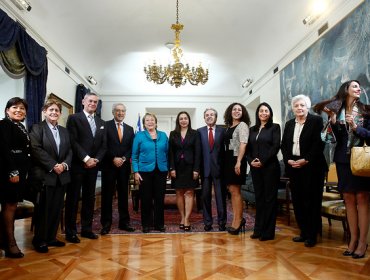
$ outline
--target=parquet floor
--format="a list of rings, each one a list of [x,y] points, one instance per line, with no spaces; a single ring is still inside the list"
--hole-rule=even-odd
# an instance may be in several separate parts
[[[16,233],[19,244],[25,254],[23,259],[9,259],[0,255],[0,279],[30,279],[34,280],[45,279],[142,279],[149,280],[174,279],[179,280],[192,279],[196,280],[205,279],[285,279],[333,279],[337,280],[362,279],[370,279],[370,258],[356,260],[340,255],[346,246],[342,238],[342,231],[341,224],[334,221],[333,226],[329,228],[325,219],[322,239],[315,248],[306,248],[300,243],[292,243],[291,238],[298,233],[295,226],[286,226],[286,221],[278,219],[278,231],[275,240],[263,242],[249,239],[250,231],[244,235],[234,236],[219,232],[209,233],[149,234],[125,235],[107,235],[96,240],[82,239],[80,244],[68,244],[63,248],[53,248],[46,254],[40,254],[32,250],[31,243],[32,234],[29,230],[30,220],[16,221]],[[59,236],[62,241],[64,236]]]

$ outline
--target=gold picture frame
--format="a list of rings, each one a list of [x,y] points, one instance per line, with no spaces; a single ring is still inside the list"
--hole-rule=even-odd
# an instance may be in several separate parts
[[[53,99],[61,103],[62,107],[62,113],[59,119],[58,124],[63,126],[65,127],[67,122],[68,116],[72,114],[73,114],[73,106],[61,98],[56,95],[52,93],[50,93],[48,97],[48,99]]]

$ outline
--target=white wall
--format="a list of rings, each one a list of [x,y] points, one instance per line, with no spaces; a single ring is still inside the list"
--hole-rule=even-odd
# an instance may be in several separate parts
[[[102,115],[102,119],[107,120],[112,119],[111,109],[113,104],[117,102],[121,102],[125,104],[127,111],[125,120],[127,124],[132,125],[135,129],[139,112],[142,117],[147,112],[153,112],[157,115],[161,114],[160,111],[164,115],[177,115],[177,113],[184,110],[189,112],[192,118],[192,127],[197,128],[205,125],[203,117],[203,113],[206,108],[211,107],[217,110],[219,115],[217,123],[219,124],[223,124],[223,114],[228,105],[234,101],[227,98],[212,98],[212,100],[205,98],[198,98],[194,97],[188,98],[169,97],[141,96],[115,96],[111,95],[107,96],[103,94],[101,98],[103,102]]]
[[[0,101],[0,118],[6,117],[4,115],[4,109],[8,100],[13,97],[20,97],[24,98],[24,78],[20,79],[13,79],[8,76],[2,69],[0,66],[0,92],[1,96]]]

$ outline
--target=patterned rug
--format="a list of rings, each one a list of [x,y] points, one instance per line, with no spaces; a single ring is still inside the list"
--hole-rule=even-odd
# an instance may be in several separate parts
[[[175,195],[166,195],[165,202],[165,221],[166,233],[183,233],[184,231],[179,229],[179,225],[181,218],[175,203]],[[140,212],[135,212],[132,207],[131,198],[129,201],[129,207],[131,222],[131,226],[135,228],[135,232],[131,233],[118,229],[118,222],[117,199],[114,199],[113,204],[113,222],[110,234],[135,234],[142,233],[141,229],[141,217]],[[198,212],[194,203],[193,211],[190,217],[191,227],[191,232],[204,232],[203,216],[201,211]],[[93,232],[99,233],[101,229],[100,218],[101,209],[99,207],[94,213]],[[246,220],[246,230],[252,230],[254,226],[254,217],[249,214],[244,212],[244,216]],[[214,223],[212,232],[218,231],[216,205],[214,200],[212,203],[212,210]],[[229,200],[227,203],[227,214],[228,226],[232,218],[232,212],[230,202]],[[157,233],[159,232],[154,230],[150,233]]]

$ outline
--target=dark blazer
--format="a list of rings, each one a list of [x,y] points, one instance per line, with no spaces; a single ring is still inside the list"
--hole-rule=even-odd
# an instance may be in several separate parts
[[[323,121],[321,117],[316,115],[308,114],[306,121],[300,135],[299,141],[300,145],[300,158],[303,158],[308,161],[308,165],[315,169],[327,170],[327,166],[323,152],[325,144],[321,139],[321,131],[323,128]],[[293,139],[295,124],[295,118],[290,120],[286,123],[282,140],[281,149],[286,169],[288,177],[293,168],[286,162],[294,157],[292,152],[293,144]]]
[[[9,176],[11,172],[17,170],[20,174],[19,173],[22,182],[26,177],[27,172],[30,166],[30,144],[29,140],[25,134],[15,124],[6,118],[0,121],[0,178],[0,182],[2,186],[10,186],[15,185],[9,182]]]
[[[200,172],[201,149],[200,144],[200,139],[197,131],[192,129],[188,129],[183,142],[181,139],[181,134],[177,132],[173,131],[170,132],[169,141],[169,158],[170,170],[175,170],[179,163],[183,154],[183,159],[185,163],[193,165],[193,171]]]
[[[61,184],[64,185],[70,182],[70,173],[68,169],[59,175],[52,171],[54,166],[58,163],[66,163],[70,170],[72,159],[72,152],[68,130],[60,125],[58,128],[60,138],[59,155],[58,153],[56,144],[52,133],[45,120],[40,123],[33,125],[30,133],[31,143],[32,167],[29,173],[29,175],[31,182],[34,180],[48,186],[57,186],[57,179],[59,178]]]
[[[67,128],[70,134],[70,138],[73,152],[73,157],[72,162],[73,168],[84,169],[84,164],[83,159],[87,156],[98,159],[100,163],[102,161],[107,149],[106,142],[106,137],[105,122],[97,116],[95,116],[96,129],[96,133],[94,138],[90,126],[86,116],[84,112],[80,112],[69,116],[67,122]]]
[[[281,134],[280,125],[273,123],[271,127],[267,128],[263,128],[259,134],[259,130],[255,131],[255,126],[251,127],[249,136],[247,152],[247,159],[250,164],[255,158],[259,159],[263,166],[267,165],[274,161],[278,162],[277,155],[280,149],[280,144]],[[258,140],[255,139],[258,134]]]
[[[225,150],[224,144],[225,130],[223,127],[216,125],[214,144],[213,150],[211,151],[209,146],[208,137],[208,127],[206,126],[199,128],[198,130],[201,141],[202,153],[202,158],[201,173],[204,178],[211,176],[215,178],[221,177],[222,171],[223,161]]]
[[[102,164],[102,168],[113,168],[113,159],[116,157],[125,157],[127,163],[131,163],[130,162],[132,151],[132,147],[134,136],[134,132],[133,128],[125,123],[123,123],[123,133],[122,142],[119,141],[116,122],[113,118],[112,120],[106,122],[107,144],[107,150],[104,158]],[[126,166],[130,167],[129,164]]]

